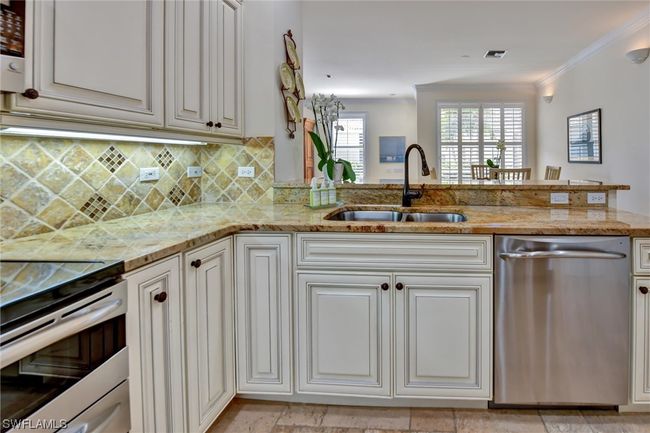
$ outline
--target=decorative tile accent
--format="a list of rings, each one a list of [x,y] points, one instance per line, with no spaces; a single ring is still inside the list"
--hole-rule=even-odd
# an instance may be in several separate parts
[[[166,149],[163,150],[163,151],[159,153],[156,157],[156,161],[160,164],[160,166],[166,169],[167,168],[173,163],[174,159],[173,155]]]
[[[126,158],[121,151],[113,146],[111,146],[97,159],[112,173],[116,172],[126,160]]]
[[[108,210],[110,204],[102,196],[98,194],[94,194],[80,209],[83,213],[95,221],[100,219]]]
[[[244,145],[216,144],[205,146],[174,146],[157,144],[2,136],[0,146],[0,241],[84,225],[204,201],[218,202],[271,203],[273,195],[272,184],[274,177],[274,150],[272,137],[246,138]],[[139,168],[160,166],[160,180],[153,182],[139,182]],[[250,165],[255,167],[255,178],[237,178],[238,165]],[[186,178],[186,168],[191,165],[203,166],[205,172],[201,178]]]

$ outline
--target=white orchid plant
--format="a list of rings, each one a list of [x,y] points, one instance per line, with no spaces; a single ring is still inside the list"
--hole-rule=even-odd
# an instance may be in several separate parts
[[[494,168],[499,168],[500,164],[503,164],[504,157],[506,148],[506,144],[505,140],[501,139],[497,142],[496,147],[499,151],[499,155],[498,159],[495,163],[492,159],[488,159],[486,162],[489,167]]]
[[[350,162],[339,158],[335,160],[336,156],[336,149],[338,138],[338,133],[343,130],[343,126],[339,125],[338,122],[340,111],[345,109],[343,104],[333,93],[329,96],[322,94],[314,94],[311,99],[311,104],[315,120],[315,132],[311,131],[309,133],[315,147],[320,160],[318,164],[319,171],[325,169],[329,179],[334,179],[334,170],[335,164],[339,163],[343,165],[343,180],[348,180],[352,182],[356,181],[356,176]],[[321,127],[323,132],[321,139]]]

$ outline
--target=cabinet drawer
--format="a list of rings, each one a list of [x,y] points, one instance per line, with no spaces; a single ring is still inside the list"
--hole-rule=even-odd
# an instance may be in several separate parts
[[[491,271],[492,267],[492,237],[481,235],[454,235],[384,234],[299,233],[296,237],[297,267],[346,269],[369,268],[385,269],[388,265],[391,269],[436,270],[445,270]]]
[[[650,238],[638,238],[634,240],[634,273],[641,275],[650,275]]]

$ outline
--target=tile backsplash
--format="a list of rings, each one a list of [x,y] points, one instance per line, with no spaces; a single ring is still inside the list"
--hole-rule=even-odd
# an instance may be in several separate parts
[[[272,137],[257,137],[245,139],[244,145],[216,144],[205,146],[186,146],[143,143],[73,140],[2,136],[0,145],[0,239],[5,240],[162,209],[205,201],[214,202],[272,202],[274,170],[274,151]],[[159,167],[160,180],[148,182],[139,182],[139,168]],[[255,166],[255,178],[237,178],[238,166]],[[187,178],[187,166],[202,166],[204,171],[202,178]]]

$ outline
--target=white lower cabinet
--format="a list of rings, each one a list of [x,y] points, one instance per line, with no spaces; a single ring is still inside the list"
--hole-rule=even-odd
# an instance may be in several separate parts
[[[491,276],[414,275],[396,274],[395,279],[395,368],[396,386],[395,395],[401,397],[490,398],[491,295]]]
[[[128,286],[127,343],[129,350],[129,370],[131,417],[131,432],[144,433],[153,433],[184,432],[184,382],[181,283],[181,257],[176,255],[126,275]]]
[[[244,234],[235,236],[236,256],[237,367],[238,391],[248,393],[287,394],[292,393],[291,330],[291,236],[283,234],[257,235]]]
[[[632,390],[633,403],[638,404],[650,403],[650,291],[650,278],[635,278],[634,282],[633,313],[633,367]]]
[[[233,281],[232,237],[224,239],[184,254],[185,274],[184,299],[186,321],[185,325],[188,423],[188,431],[195,433],[205,432],[235,395],[234,348],[234,316]]]
[[[297,278],[296,298],[298,369],[298,392],[304,393],[390,397],[391,322],[390,291],[382,289],[390,286],[391,274],[364,274],[344,272],[328,273],[315,273],[299,272]]]

